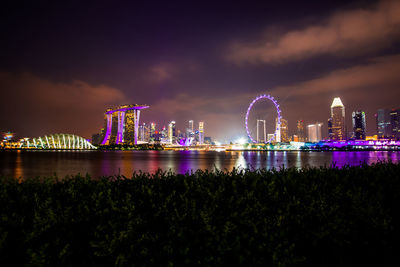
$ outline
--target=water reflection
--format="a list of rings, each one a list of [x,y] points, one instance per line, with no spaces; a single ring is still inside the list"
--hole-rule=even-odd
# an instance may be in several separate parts
[[[141,171],[153,173],[160,169],[180,173],[184,173],[201,169],[216,170],[232,170],[232,168],[248,168],[252,169],[267,168],[294,167],[299,168],[307,166],[327,166],[334,164],[339,167],[346,165],[359,165],[363,163],[372,164],[380,161],[389,160],[396,162],[400,162],[400,151],[383,151],[327,152],[272,151],[260,152],[240,151],[228,152],[204,151],[0,151],[0,174],[16,178],[21,177],[28,178],[38,176],[52,176],[56,173],[60,178],[69,175],[75,175],[79,173],[83,175],[87,173],[94,177],[105,176],[111,176],[120,174],[129,177],[135,172]]]
[[[21,151],[18,150],[17,153],[15,161],[15,172],[13,177],[17,179],[24,177],[23,167],[22,164]]]

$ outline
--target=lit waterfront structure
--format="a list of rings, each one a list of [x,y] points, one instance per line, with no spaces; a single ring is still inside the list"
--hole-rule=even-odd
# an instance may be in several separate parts
[[[204,144],[204,122],[200,121],[199,124],[199,144]]]
[[[353,138],[357,140],[365,140],[366,136],[366,125],[365,112],[363,111],[353,111],[352,115],[353,133]]]
[[[304,120],[298,120],[297,123],[297,137],[299,142],[305,142],[306,140],[306,133],[305,129]]]
[[[169,144],[173,144],[176,140],[176,128],[175,121],[171,121],[168,126],[168,140]]]
[[[392,133],[391,129],[390,114],[389,110],[385,109],[378,109],[377,112],[376,116],[377,130],[378,138],[381,139],[385,139],[390,137]]]
[[[21,141],[20,148],[48,149],[60,149],[64,150],[71,149],[76,149],[80,150],[87,149],[97,149],[92,144],[82,137],[71,134],[53,134],[47,135],[41,137],[30,139],[26,137],[22,143]]]
[[[150,107],[146,105],[139,105],[135,104],[133,105],[122,105],[115,108],[110,108],[106,110],[105,117],[106,130],[102,145],[119,144],[127,143],[128,144],[137,144],[138,138],[139,122],[140,114],[140,110]]]
[[[322,141],[317,144],[319,148],[342,149],[358,149],[365,150],[363,149],[382,150],[400,150],[400,141],[390,140],[349,140],[345,141]]]
[[[331,140],[344,140],[346,139],[345,120],[345,108],[340,98],[336,97],[333,101],[331,107],[331,116],[332,122],[331,120],[332,125],[331,127],[332,133]]]
[[[290,140],[288,130],[288,122],[287,120],[282,118],[281,120],[280,129],[280,136],[281,142],[285,142],[286,143],[290,142]]]
[[[399,140],[400,138],[400,109],[392,109],[390,113],[391,137],[392,139],[396,139]]]
[[[317,142],[321,140],[322,140],[322,131],[321,129],[323,124],[321,123],[314,123],[316,124],[311,124],[307,126],[308,134],[308,141],[311,142]]]
[[[261,120],[257,119],[257,126],[256,139],[257,143],[261,143],[266,142],[267,139],[266,138],[267,133],[266,132],[266,122],[265,120]],[[259,123],[263,123],[263,139],[260,139],[259,130]]]

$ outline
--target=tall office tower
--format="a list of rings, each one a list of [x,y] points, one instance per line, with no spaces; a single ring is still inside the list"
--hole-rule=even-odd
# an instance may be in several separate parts
[[[321,129],[323,124],[321,123],[316,123],[307,126],[308,134],[308,141],[311,142],[317,142],[321,140],[322,140],[322,133]]]
[[[164,126],[161,131],[161,137],[164,139],[168,137],[168,133],[166,127]]]
[[[168,126],[168,141],[171,145],[172,144],[176,141],[176,138],[175,121],[171,121]]]
[[[194,132],[194,121],[193,120],[189,120],[189,130],[192,132]]]
[[[400,109],[394,109],[390,111],[391,133],[391,138],[399,140],[400,138]]]
[[[280,133],[281,142],[285,142],[286,143],[290,142],[290,140],[288,130],[288,123],[286,119],[281,118]]]
[[[150,139],[154,140],[156,129],[156,123],[152,122],[150,125]]]
[[[188,128],[186,130],[186,138],[190,138],[195,136],[194,127],[194,122],[193,120],[189,120]]]
[[[352,114],[353,134],[353,138],[355,138],[357,140],[365,140],[366,136],[366,127],[365,112],[363,111],[353,111]]]
[[[204,122],[199,122],[199,144],[204,144]]]
[[[150,125],[145,125],[144,128],[144,134],[145,140],[146,142],[150,142]]]
[[[332,118],[329,118],[328,121],[327,126],[328,124],[328,140],[333,140],[333,136],[332,123]]]
[[[139,126],[139,140],[143,142],[146,141],[145,136],[145,123],[143,123],[143,124]]]
[[[261,120],[257,119],[256,142],[259,143],[267,142],[266,137],[267,136],[266,129],[266,122],[265,120]],[[261,123],[261,128],[260,126]],[[261,132],[262,134],[259,133]]]
[[[332,128],[332,140],[344,140],[346,139],[345,120],[345,108],[340,98],[338,97],[333,100],[331,107]]]
[[[297,123],[297,137],[299,142],[305,142],[306,140],[306,133],[304,124],[304,120],[298,120]]]
[[[390,114],[389,110],[383,109],[378,109],[377,112],[376,116],[377,130],[378,138],[382,139],[383,138],[388,138],[392,135],[391,122],[390,118]]]
[[[276,128],[275,132],[276,136],[275,134],[275,142],[281,142],[281,126],[279,125],[278,124],[278,118],[276,118],[275,123],[275,130]],[[281,124],[282,126],[282,118],[281,120]],[[270,140],[269,138],[268,140]]]

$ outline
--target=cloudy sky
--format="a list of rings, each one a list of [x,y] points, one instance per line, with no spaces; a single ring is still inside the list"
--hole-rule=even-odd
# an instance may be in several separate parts
[[[160,127],[175,119],[178,128],[184,130],[189,119],[205,121],[206,135],[222,141],[231,140],[245,135],[244,118],[248,105],[256,95],[267,93],[274,96],[280,104],[283,117],[288,120],[290,132],[294,133],[296,120],[303,119],[307,123],[326,122],[330,114],[330,105],[334,97],[340,96],[346,108],[347,121],[350,125],[351,111],[361,109],[367,113],[367,134],[375,134],[375,115],[377,108],[400,108],[400,1],[319,1],[225,1],[186,1],[182,2],[164,1],[86,1],[11,1],[0,9],[0,27],[2,35],[0,45],[0,131],[12,131],[22,136],[34,136],[58,132],[73,133],[87,137],[99,131],[103,124],[104,110],[110,106],[130,103],[147,104],[151,107],[142,113],[141,122],[156,122]],[[260,108],[270,109],[270,103],[266,102]],[[273,123],[274,119],[266,115],[267,123]]]

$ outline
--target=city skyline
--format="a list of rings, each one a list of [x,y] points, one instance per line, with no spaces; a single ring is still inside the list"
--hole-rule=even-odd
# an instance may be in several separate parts
[[[195,7],[178,3],[162,3],[154,5],[126,3],[112,4],[108,2],[92,4],[71,1],[67,3],[11,3],[1,11],[4,37],[0,47],[3,52],[0,64],[0,86],[2,93],[0,104],[0,131],[13,131],[22,136],[40,136],[51,133],[64,132],[89,137],[103,126],[102,114],[107,107],[127,103],[147,103],[151,108],[142,114],[141,121],[163,124],[172,120],[183,122],[190,120],[207,122],[206,135],[225,142],[247,135],[243,125],[244,115],[249,103],[258,94],[272,94],[282,107],[282,117],[288,121],[289,136],[296,134],[296,122],[303,119],[306,123],[322,122],[326,126],[331,100],[339,96],[345,104],[348,113],[346,117],[347,133],[351,130],[351,112],[361,110],[365,112],[368,136],[372,131],[378,109],[399,109],[400,79],[399,17],[400,5],[399,1],[310,1],[305,4],[295,0],[284,4],[274,3],[214,3],[212,7],[206,3]]]

